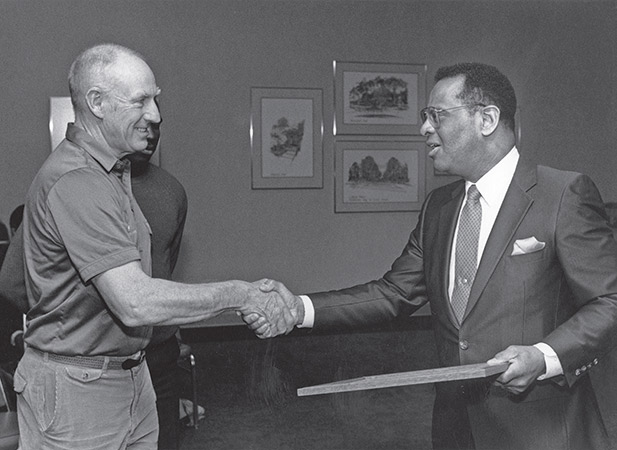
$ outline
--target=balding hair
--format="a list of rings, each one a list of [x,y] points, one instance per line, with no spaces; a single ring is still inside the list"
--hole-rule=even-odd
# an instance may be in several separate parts
[[[76,114],[87,111],[86,94],[90,88],[97,86],[104,91],[109,91],[112,87],[115,81],[106,74],[106,70],[122,56],[133,56],[145,61],[143,57],[137,52],[121,45],[110,43],[104,43],[89,48],[84,51],[75,59],[70,68],[68,78],[71,101]]]

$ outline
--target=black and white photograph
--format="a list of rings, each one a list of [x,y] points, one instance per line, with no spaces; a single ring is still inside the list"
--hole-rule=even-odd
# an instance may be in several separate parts
[[[617,450],[617,0],[0,0],[0,450]]]

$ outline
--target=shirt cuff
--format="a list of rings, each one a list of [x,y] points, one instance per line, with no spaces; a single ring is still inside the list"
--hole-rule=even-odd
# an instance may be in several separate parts
[[[546,372],[542,375],[537,378],[537,380],[542,380],[554,377],[563,374],[563,369],[560,362],[558,357],[554,350],[547,344],[541,342],[534,345],[534,346],[543,353],[546,367]]]
[[[304,295],[299,295],[302,301],[304,306],[304,318],[302,323],[297,326],[299,328],[312,328],[314,324],[315,311],[313,304],[311,300],[308,296]]]

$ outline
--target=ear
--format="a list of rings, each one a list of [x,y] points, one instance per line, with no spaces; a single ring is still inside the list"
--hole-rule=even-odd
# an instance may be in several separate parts
[[[93,87],[88,90],[86,97],[86,102],[92,114],[98,118],[102,119],[104,115],[103,104],[104,100],[102,90],[98,87]]]
[[[484,136],[488,136],[492,134],[497,128],[499,124],[500,112],[499,108],[493,104],[488,106],[482,107],[481,116],[482,123],[481,126],[481,131]]]

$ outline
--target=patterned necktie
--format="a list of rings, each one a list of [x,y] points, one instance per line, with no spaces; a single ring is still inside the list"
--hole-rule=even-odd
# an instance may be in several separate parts
[[[462,210],[459,224],[455,256],[455,284],[452,295],[451,303],[459,323],[461,323],[467,304],[470,292],[475,276],[477,268],[478,246],[479,234],[481,225],[482,211],[480,200],[481,195],[475,185],[471,185],[468,190],[467,196],[467,200]]]

